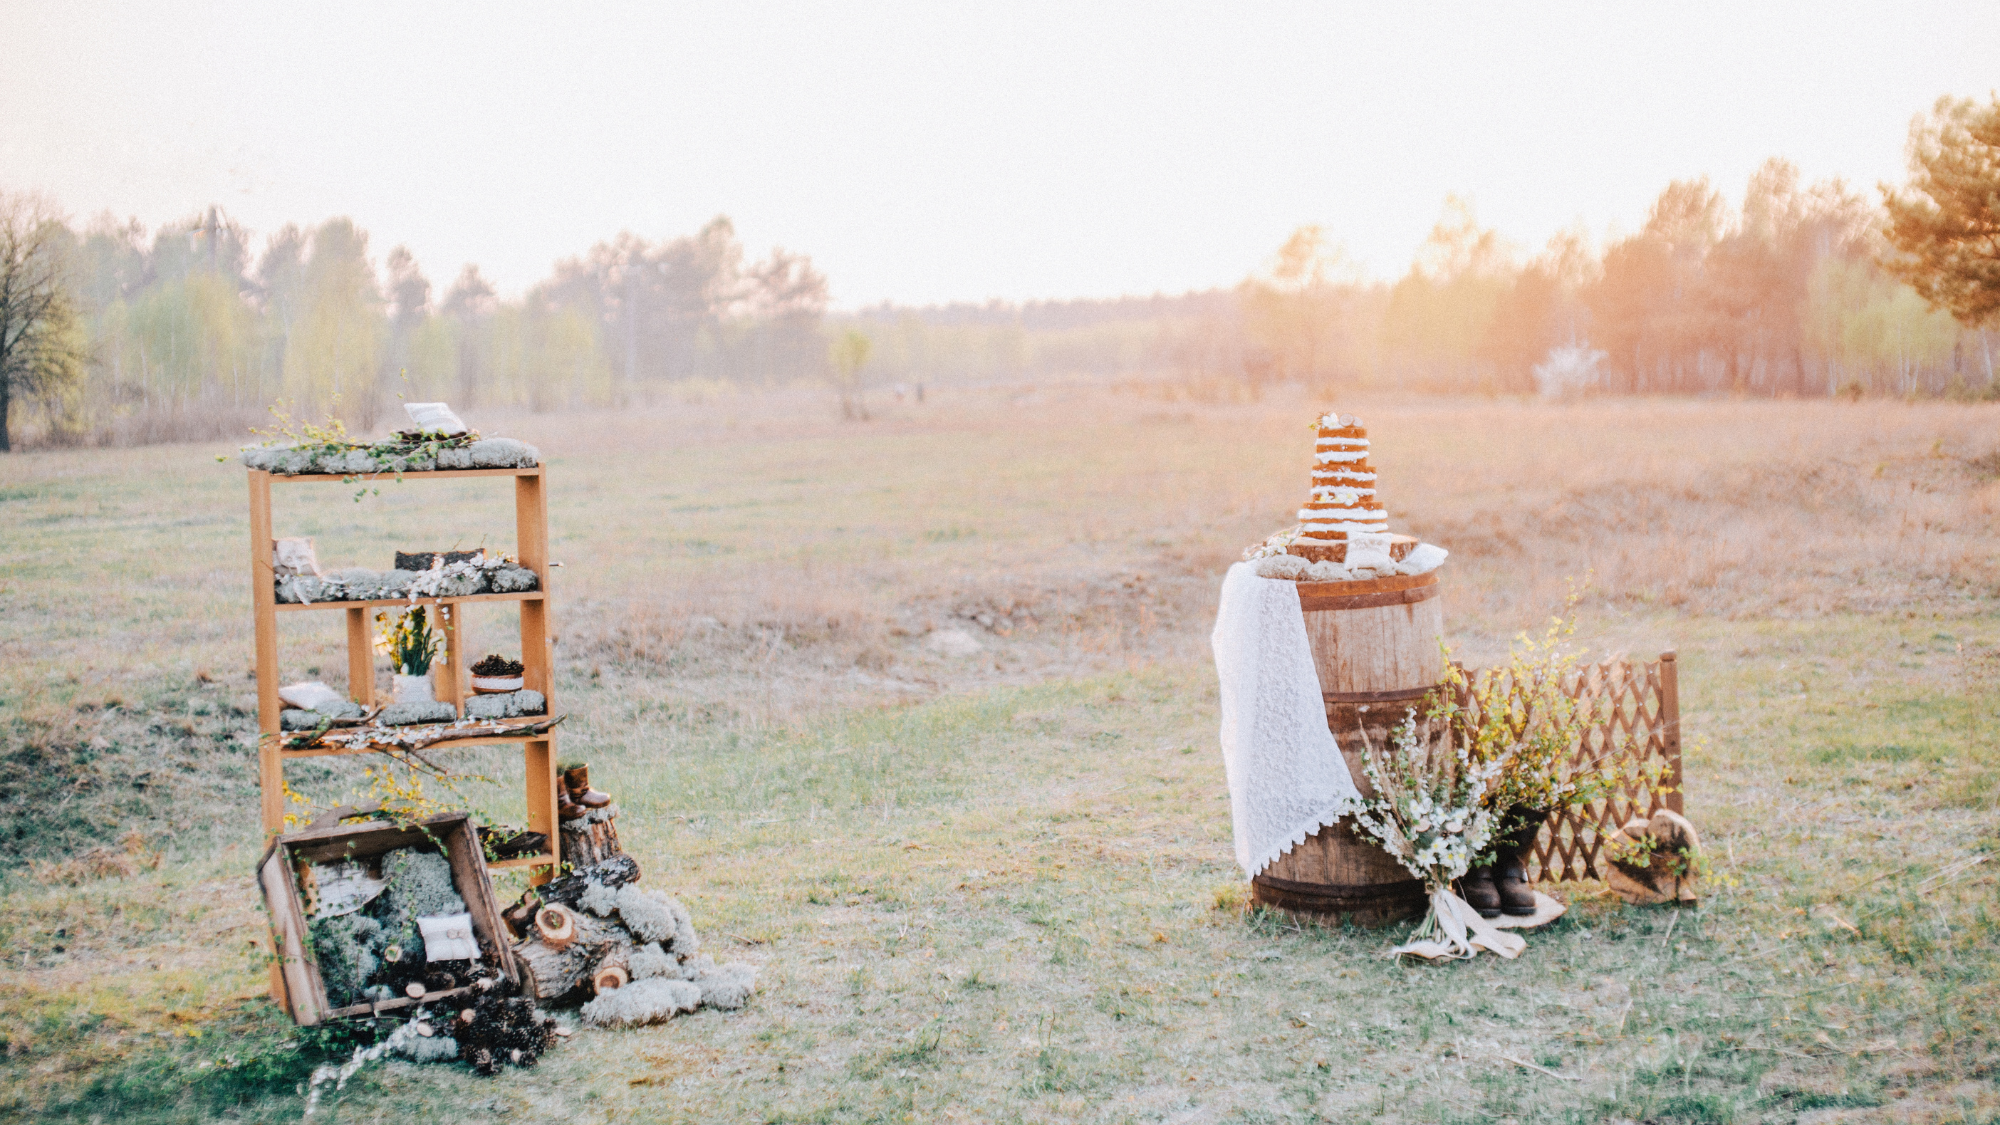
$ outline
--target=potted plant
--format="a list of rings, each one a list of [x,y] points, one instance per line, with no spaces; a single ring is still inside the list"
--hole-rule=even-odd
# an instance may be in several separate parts
[[[389,612],[378,613],[378,622],[386,625],[377,646],[390,656],[393,670],[393,701],[402,703],[435,701],[435,695],[430,674],[439,646],[439,641],[432,628],[424,606],[417,606],[394,614],[392,624]]]

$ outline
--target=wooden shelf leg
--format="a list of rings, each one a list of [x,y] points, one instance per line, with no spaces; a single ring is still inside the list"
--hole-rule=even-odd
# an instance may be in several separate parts
[[[548,554],[545,476],[537,475],[516,477],[517,550],[520,564],[536,573],[543,598],[520,603],[521,660],[524,666],[524,687],[542,693],[552,714],[556,708],[553,695],[552,644],[549,638],[549,606],[552,595],[552,580]]]
[[[350,607],[347,611],[348,685],[350,698],[365,708],[372,707],[375,699],[375,677],[373,655],[373,641],[370,628],[369,611],[366,607]]]
[[[527,741],[524,745],[524,766],[528,830],[545,834],[552,853],[560,860],[560,839],[557,815],[556,739],[552,734],[546,738]],[[552,867],[531,868],[530,885],[539,885],[552,879],[556,869]]]
[[[469,635],[465,620],[466,608],[463,603],[436,606],[433,612],[440,615],[444,643],[446,647],[445,660],[433,676],[436,696],[440,701],[453,704],[462,718],[464,712],[463,703],[467,690],[465,648]]]
[[[259,729],[265,735],[279,732],[281,707],[279,699],[274,551],[270,473],[253,469],[249,474],[250,546],[254,622],[255,670],[259,707]]]
[[[1683,784],[1682,752],[1678,698],[1678,674],[1677,651],[1667,650],[1661,654],[1659,666],[1661,722],[1664,746],[1668,761],[1665,782],[1670,788],[1664,799],[1665,806],[1672,811],[1685,815]]]

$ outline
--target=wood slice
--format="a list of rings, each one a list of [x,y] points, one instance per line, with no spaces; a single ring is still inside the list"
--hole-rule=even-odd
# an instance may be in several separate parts
[[[1301,538],[1293,541],[1287,548],[1288,553],[1314,561],[1344,562],[1347,544],[1345,540],[1317,540]],[[1393,560],[1402,561],[1420,542],[1414,537],[1398,534],[1390,534],[1390,553]]]
[[[630,979],[627,967],[620,965],[605,965],[600,967],[592,974],[590,983],[593,993],[600,994],[623,987]]]
[[[567,949],[577,938],[578,917],[570,908],[557,904],[545,904],[535,917],[534,926],[538,939],[544,944],[555,950]]]

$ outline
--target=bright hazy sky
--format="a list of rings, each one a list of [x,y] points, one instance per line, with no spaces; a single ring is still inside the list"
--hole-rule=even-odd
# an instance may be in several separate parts
[[[1529,248],[1570,224],[1630,231],[1668,179],[1706,173],[1733,197],[1764,157],[1788,156],[1809,179],[1840,175],[1862,188],[1900,177],[1908,121],[1944,93],[1981,96],[2000,84],[2000,3],[1452,4],[1126,4],[565,4],[106,4],[0,1],[0,188],[42,190],[78,220],[106,209],[154,225],[216,202],[258,233],[345,213],[371,233],[375,258],[407,243],[439,288],[472,260],[511,295],[546,275],[552,264],[626,228],[648,237],[678,236],[727,213],[754,254],[775,244],[812,255],[841,305],[1144,294],[1231,285],[1261,265],[1295,225],[1317,221],[1376,277],[1399,276],[1452,191],[1471,197],[1482,221]]]

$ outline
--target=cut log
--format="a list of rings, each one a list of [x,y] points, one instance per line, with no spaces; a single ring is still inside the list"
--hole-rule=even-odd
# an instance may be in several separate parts
[[[597,969],[607,965],[627,966],[636,943],[630,932],[620,923],[581,912],[566,911],[573,927],[573,939],[560,949],[536,938],[515,947],[515,956],[525,973],[524,987],[541,1000],[553,1001],[565,997],[588,983]]]
[[[628,969],[621,965],[606,965],[600,967],[592,974],[591,985],[593,993],[601,994],[623,987],[630,980]]]
[[[591,960],[588,950],[572,944],[559,949],[537,940],[531,940],[515,948],[515,960],[522,969],[524,989],[540,1000],[553,1001],[575,990],[583,981]]]
[[[621,854],[589,869],[579,869],[570,875],[552,880],[535,889],[544,904],[556,904],[574,907],[592,881],[614,888],[640,880],[641,875],[638,865],[630,856]]]

